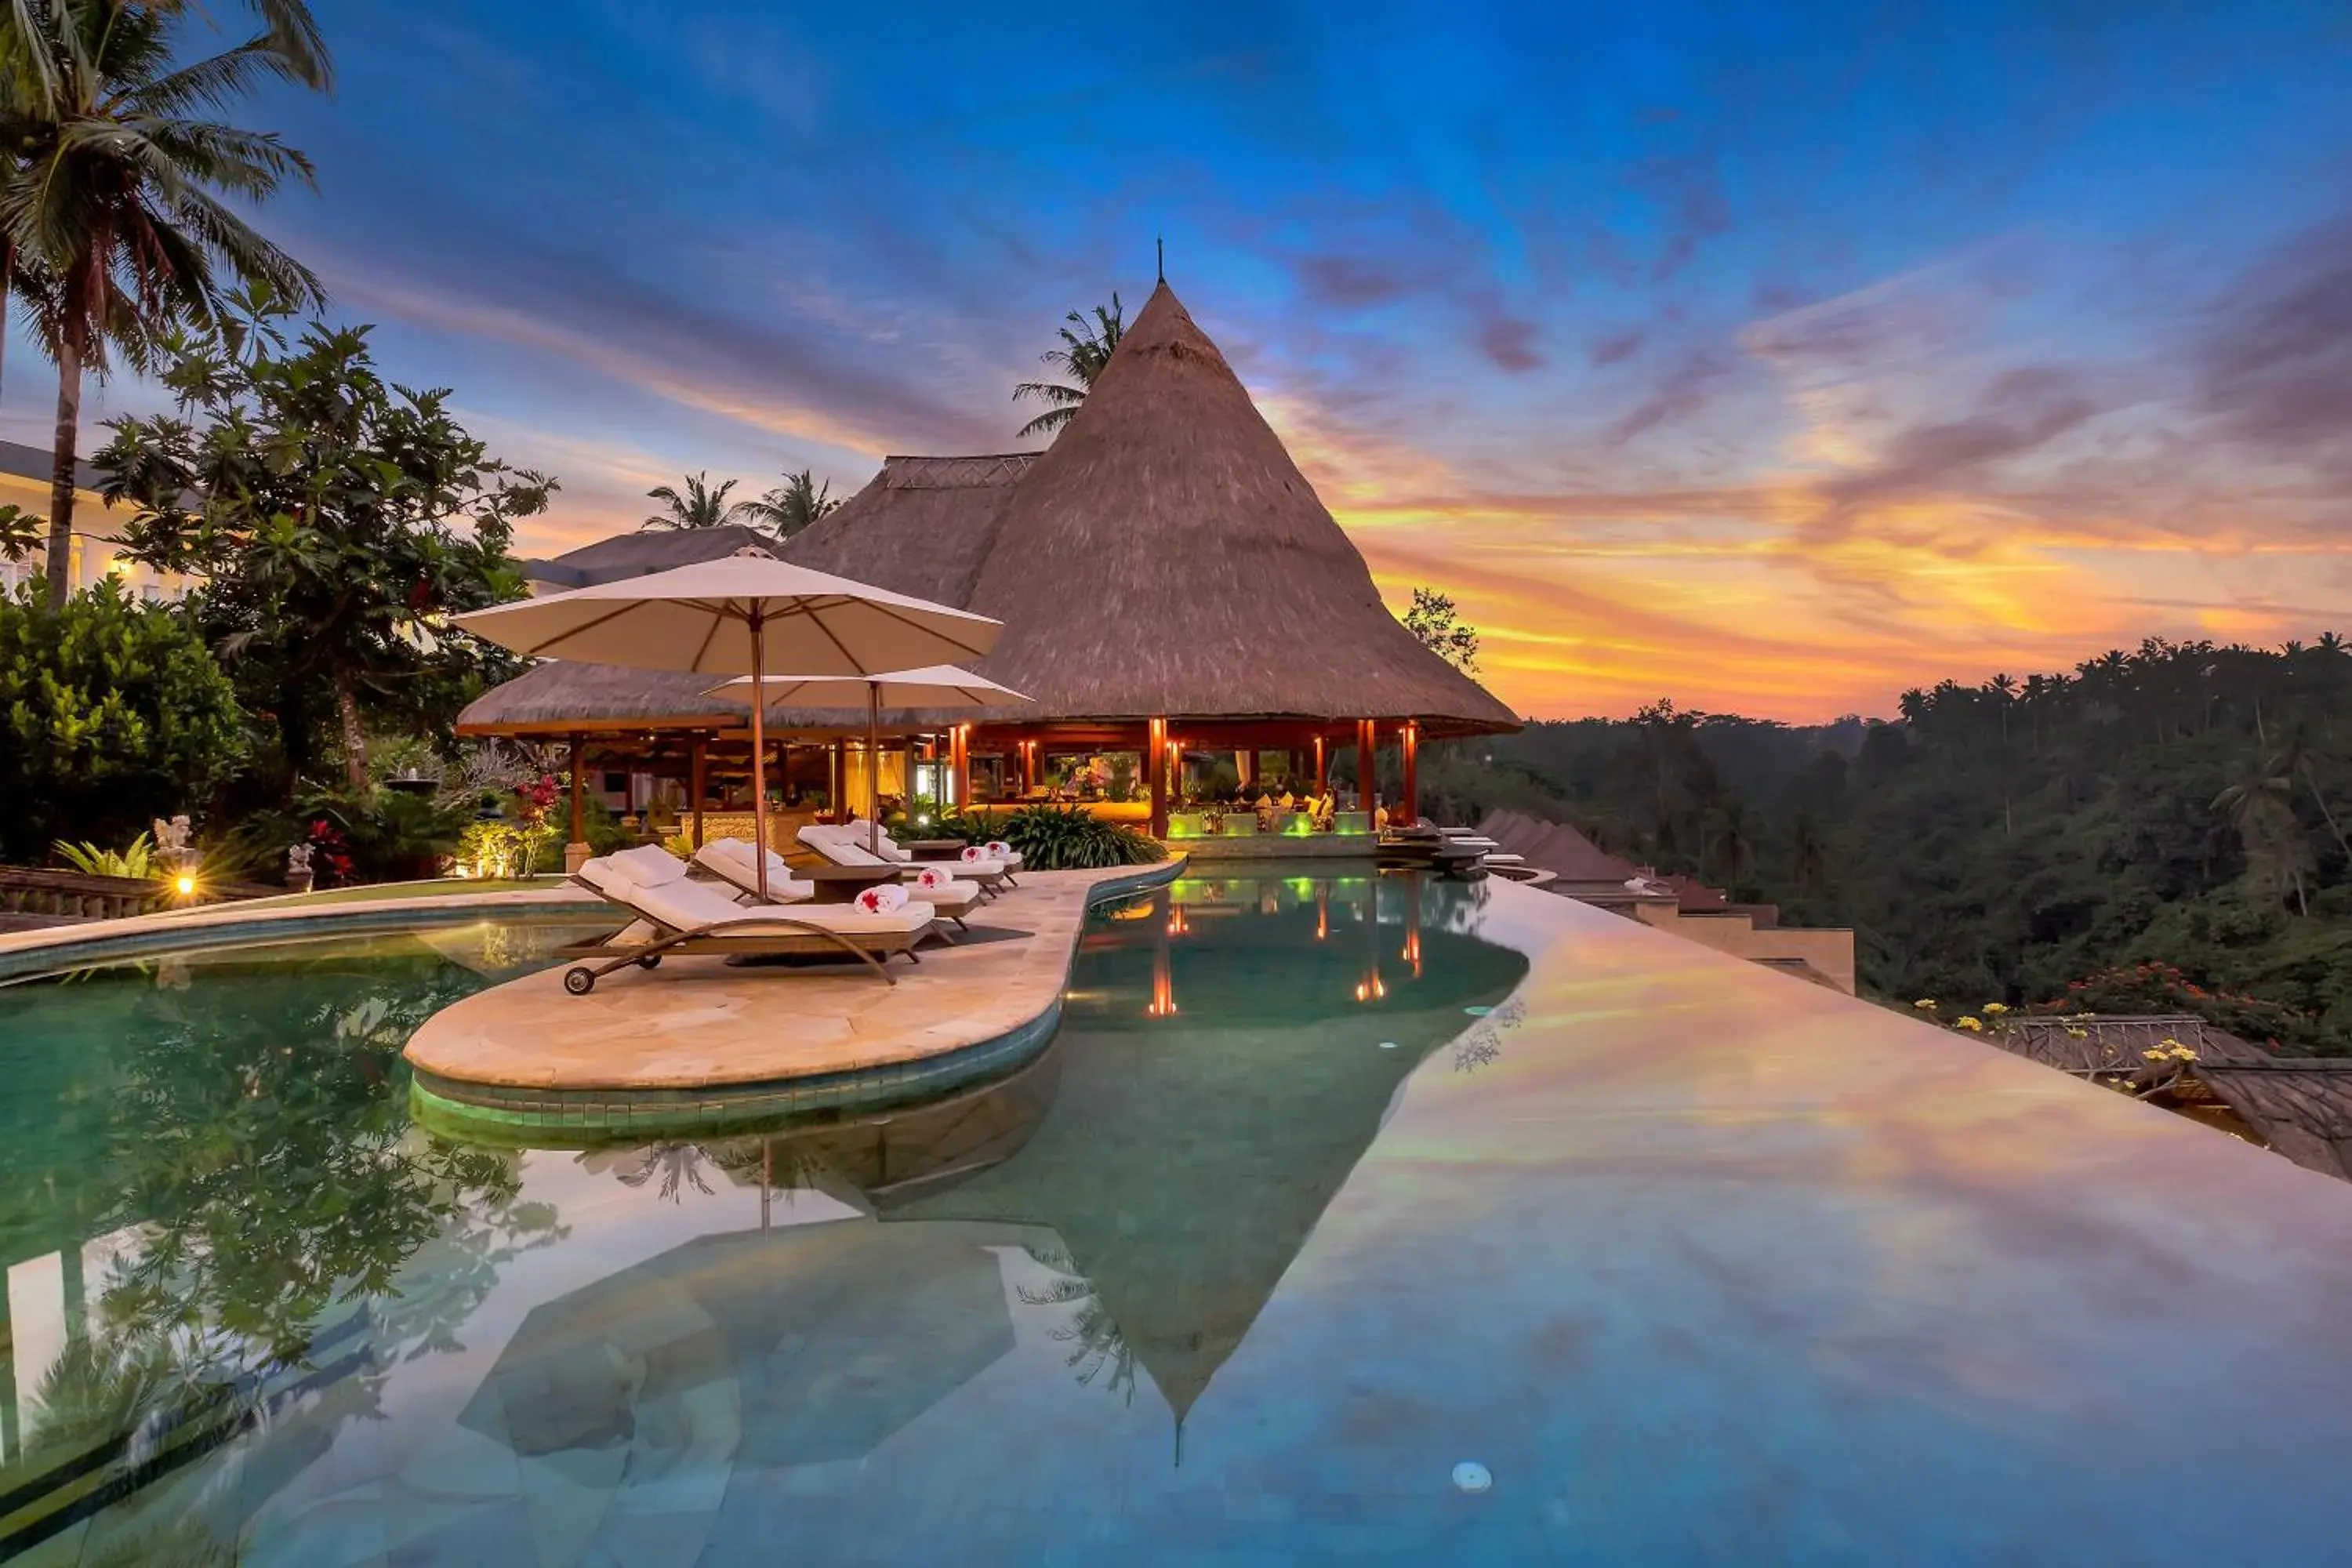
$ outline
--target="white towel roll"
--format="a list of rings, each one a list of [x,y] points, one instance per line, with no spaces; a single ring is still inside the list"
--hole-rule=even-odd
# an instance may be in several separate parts
[[[856,897],[856,905],[869,913],[887,913],[896,911],[908,902],[908,894],[904,887],[896,883],[882,883],[864,889]]]

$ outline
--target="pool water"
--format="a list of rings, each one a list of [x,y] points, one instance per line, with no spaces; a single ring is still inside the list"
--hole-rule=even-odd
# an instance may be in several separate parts
[[[438,1141],[409,1119],[400,1042],[448,998],[548,962],[549,932],[486,929],[202,956],[0,989],[0,1210],[9,1330],[0,1423],[0,1552],[33,1563],[627,1564],[1265,1562],[2304,1564],[2343,1561],[2352,1413],[2352,1185],[1972,1040],[1541,891],[1322,871],[1182,880],[1089,920],[1053,1047],[1003,1080],[885,1114],[637,1147],[492,1149]],[[776,975],[777,1027],[789,1027],[792,975]]]
[[[9,1339],[0,1403],[0,1552],[43,1562],[765,1562],[780,1528],[816,1559],[866,1554],[916,1506],[937,1538],[900,1544],[935,1561],[1027,1553],[1060,1486],[1100,1492],[1244,1461],[1251,1417],[1237,1411],[1202,1438],[1196,1417],[1415,1071],[1475,1072],[1528,965],[1517,949],[1481,940],[1482,889],[1396,874],[1332,876],[1186,879],[1097,912],[1081,941],[1056,1041],[1005,1079],[880,1116],[652,1147],[517,1150],[462,1146],[411,1124],[401,1046],[424,1017],[474,989],[548,963],[558,931],[475,927],[147,961],[0,990],[0,1251],[8,1261]]]

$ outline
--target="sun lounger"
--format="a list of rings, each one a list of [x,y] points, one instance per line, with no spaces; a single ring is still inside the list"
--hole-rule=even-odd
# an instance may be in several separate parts
[[[1008,846],[1001,849],[988,849],[979,861],[967,862],[960,859],[937,863],[949,864],[961,870],[977,864],[992,863],[998,867],[1007,883],[1017,885],[1015,876],[1024,868],[1023,857]],[[877,852],[886,858],[903,864],[919,864],[910,851],[899,845],[887,832],[873,837],[878,845]],[[866,819],[853,819],[844,829],[855,844],[863,847],[868,842],[871,826]]]
[[[564,989],[575,995],[588,994],[598,979],[632,963],[652,970],[670,952],[770,956],[845,952],[894,984],[882,962],[899,952],[919,963],[914,948],[929,935],[943,938],[933,905],[912,899],[897,910],[873,912],[858,907],[802,904],[741,906],[717,886],[688,879],[684,864],[659,849],[667,868],[644,859],[623,865],[619,856],[591,859],[571,879],[635,917],[629,925],[591,947],[570,949],[570,956],[607,961],[574,966],[564,973]]]
[[[756,849],[748,840],[725,837],[705,845],[695,856],[695,863],[749,898],[757,898]],[[933,906],[939,915],[964,927],[963,918],[982,899],[982,889],[974,883],[953,879],[950,865],[917,868],[917,879],[927,869],[936,873],[937,885],[917,887],[915,879],[909,879],[909,893]],[[771,902],[793,902],[814,896],[814,882],[791,879],[791,867],[772,850],[768,852]],[[778,897],[778,889],[787,889],[783,897]]]
[[[799,829],[799,840],[832,863],[847,866],[898,865],[902,879],[912,879],[923,868],[885,836],[879,840],[887,848],[879,852],[869,849],[867,831],[852,826],[812,824]],[[1003,863],[985,858],[975,860],[960,860],[936,863],[949,868],[959,879],[970,879],[985,892],[990,892],[1008,876]]]

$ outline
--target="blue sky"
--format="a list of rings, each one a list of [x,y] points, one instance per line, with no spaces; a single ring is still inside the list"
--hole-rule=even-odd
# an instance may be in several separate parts
[[[321,191],[268,207],[266,226],[324,274],[341,313],[379,323],[380,355],[404,379],[443,384],[503,454],[558,474],[563,499],[530,543],[552,548],[635,522],[646,487],[700,468],[761,487],[802,466],[854,490],[887,452],[1010,450],[1027,411],[1010,400],[1066,310],[1150,291],[1154,236],[1166,235],[1169,274],[1397,599],[1422,581],[1452,590],[1487,634],[1489,684],[1525,711],[1621,712],[1653,695],[1792,718],[1887,710],[1906,684],[2058,666],[2148,633],[2269,641],[2352,622],[2352,27],[2342,6],[2266,5],[1431,6],[1223,5],[1106,9],[320,1],[342,77],[332,97],[280,96],[254,111],[318,159]],[[37,439],[48,389],[17,373],[0,425]],[[111,386],[91,417],[142,398]]]

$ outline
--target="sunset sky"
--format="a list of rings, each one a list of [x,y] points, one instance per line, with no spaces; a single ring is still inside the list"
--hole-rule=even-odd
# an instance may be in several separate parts
[[[1452,592],[1485,635],[1487,682],[1520,711],[1621,714],[1651,697],[1794,720],[1888,711],[1906,685],[2055,668],[2150,633],[2267,642],[2352,626],[2352,35],[2341,5],[2042,4],[1562,6],[1193,5],[1145,9],[859,5],[319,0],[342,78],[331,99],[272,98],[251,112],[318,159],[320,188],[267,208],[264,226],[323,274],[341,316],[377,322],[380,356],[402,380],[444,385],[501,456],[558,475],[561,500],[523,543],[547,552],[636,522],[646,487],[701,468],[754,491],[806,465],[845,494],[888,453],[1011,450],[1030,408],[1011,402],[1066,310],[1120,295],[1139,309],[1164,233],[1170,276],[1400,605],[1416,583]],[[52,388],[24,352],[9,357],[5,433],[44,441]],[[89,400],[95,423],[151,395],[120,383]]]

